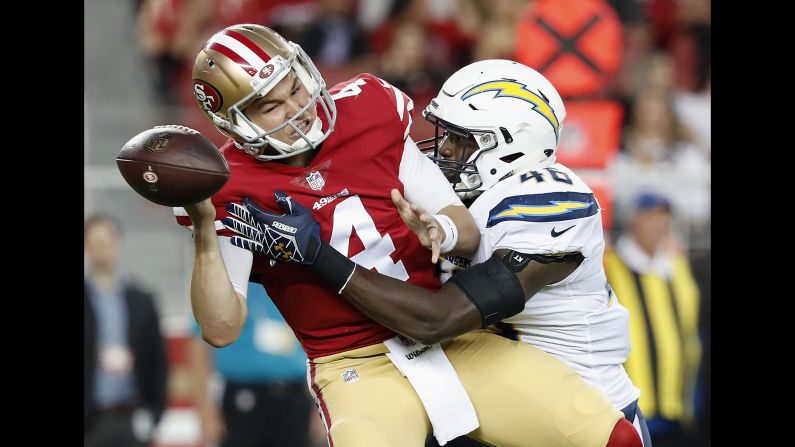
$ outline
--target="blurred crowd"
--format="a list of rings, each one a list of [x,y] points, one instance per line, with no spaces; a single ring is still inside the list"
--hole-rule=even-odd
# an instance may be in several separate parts
[[[236,23],[266,24],[303,48],[319,68],[329,87],[363,72],[374,73],[404,91],[414,101],[413,140],[431,137],[434,127],[420,116],[448,76],[471,61],[498,58],[514,59],[540,71],[557,86],[567,106],[559,161],[606,187],[596,191],[602,206],[613,217],[607,222],[608,244],[615,247],[622,264],[642,278],[645,264],[665,281],[681,284],[672,267],[683,255],[695,285],[695,320],[679,324],[681,340],[702,338],[699,346],[679,354],[699,373],[698,385],[689,386],[685,399],[698,399],[676,415],[691,434],[698,422],[703,433],[709,423],[709,339],[711,115],[710,94],[710,0],[134,0],[139,46],[146,58],[152,102],[159,106],[151,124],[178,123],[198,129],[220,147],[225,139],[202,115],[193,96],[191,70],[197,51],[214,32]],[[662,224],[638,224],[638,215],[659,211]],[[677,318],[682,313],[680,296],[692,297],[678,289],[671,297]],[[86,309],[103,309],[89,292],[100,289],[86,286]],[[138,401],[119,399],[110,407],[133,411]],[[640,306],[646,293],[642,287],[637,290]],[[276,393],[287,388],[280,381]],[[107,409],[105,418],[118,414]],[[204,433],[204,439],[221,437]],[[680,440],[670,445],[689,445]]]
[[[629,219],[632,197],[646,188],[669,192],[675,206],[677,227],[683,232],[685,248],[697,238],[698,247],[708,246],[711,139],[710,134],[710,0],[205,0],[136,0],[140,45],[150,65],[152,99],[163,107],[153,122],[180,122],[202,131],[220,147],[225,138],[209,124],[195,105],[190,73],[196,52],[213,33],[234,23],[256,23],[269,26],[303,47],[321,71],[329,87],[364,71],[376,74],[404,91],[414,101],[415,117],[411,136],[417,141],[431,136],[432,126],[419,116],[449,74],[472,61],[494,58],[515,59],[539,70],[557,86],[569,109],[570,126],[563,125],[562,154],[582,140],[586,146],[602,136],[576,126],[576,115],[583,105],[610,102],[619,117],[604,124],[615,137],[603,139],[608,148],[597,163],[578,163],[576,159],[560,160],[574,168],[593,168],[609,177],[617,216],[615,232]]]

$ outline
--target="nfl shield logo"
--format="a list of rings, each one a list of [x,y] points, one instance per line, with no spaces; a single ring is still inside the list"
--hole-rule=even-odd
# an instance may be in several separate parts
[[[308,183],[312,190],[320,190],[325,186],[325,181],[321,175],[318,171],[310,172],[310,175],[306,179]]]
[[[347,384],[359,381],[359,377],[355,369],[349,369],[342,373],[343,382]]]
[[[146,149],[155,152],[161,152],[165,150],[172,137],[172,135],[166,133],[162,133],[157,135],[154,139],[150,140],[145,146]]]

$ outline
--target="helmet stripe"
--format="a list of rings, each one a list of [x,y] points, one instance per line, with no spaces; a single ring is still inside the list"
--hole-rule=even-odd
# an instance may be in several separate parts
[[[210,48],[221,52],[240,65],[252,76],[259,72],[271,58],[264,51],[260,49],[251,41],[238,33],[227,30],[223,32],[215,35],[211,40]],[[251,49],[251,47],[256,48],[256,52]],[[259,55],[264,55],[265,59]]]
[[[257,74],[257,70],[253,68],[250,64],[239,55],[229,48],[223,45],[218,42],[212,42],[207,48],[221,53],[239,65],[250,75],[253,76]]]
[[[261,58],[264,63],[266,63],[272,58],[265,51],[245,36],[237,32],[230,30],[226,30],[224,33],[236,39]]]

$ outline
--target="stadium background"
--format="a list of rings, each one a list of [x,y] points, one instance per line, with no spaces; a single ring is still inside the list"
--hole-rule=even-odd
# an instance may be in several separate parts
[[[174,223],[170,209],[152,204],[135,194],[118,174],[114,159],[122,144],[137,133],[156,124],[184,124],[198,129],[220,146],[224,139],[201,115],[194,103],[189,73],[193,58],[204,41],[214,32],[233,23],[259,23],[273,27],[305,49],[318,66],[329,86],[367,70],[398,86],[415,101],[413,136],[416,141],[431,134],[433,128],[419,115],[448,75],[469,62],[492,58],[515,58],[543,71],[559,89],[568,111],[558,160],[580,173],[594,188],[605,211],[605,227],[612,242],[625,229],[634,195],[649,188],[667,193],[674,205],[675,231],[679,245],[688,254],[702,294],[705,376],[709,378],[710,270],[710,0],[342,0],[84,0],[84,133],[85,215],[105,210],[125,222],[124,267],[157,294],[172,366],[169,386],[170,408],[158,429],[158,447],[193,447],[199,430],[187,397],[184,346],[192,320],[189,297],[192,250],[189,235]],[[638,144],[631,136],[651,127],[659,130],[659,145]]]

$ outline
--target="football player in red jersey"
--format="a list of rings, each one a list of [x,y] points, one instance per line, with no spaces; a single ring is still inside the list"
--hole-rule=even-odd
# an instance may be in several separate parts
[[[206,341],[218,347],[234,342],[245,320],[245,287],[249,279],[263,284],[304,348],[309,359],[308,383],[327,429],[329,446],[421,446],[432,431],[441,445],[462,434],[497,446],[616,446],[614,427],[623,418],[600,391],[584,383],[575,371],[541,350],[479,330],[439,344],[413,349],[414,342],[373,321],[336,294],[345,281],[324,259],[340,253],[362,266],[430,290],[440,286],[425,250],[394,208],[390,195],[393,188],[434,215],[429,226],[445,225],[444,239],[437,240],[443,253],[471,254],[480,242],[473,220],[436,166],[423,156],[408,136],[413,104],[403,93],[377,77],[364,73],[327,91],[320,74],[301,48],[259,25],[235,25],[215,34],[198,54],[194,68],[194,85],[197,101],[216,127],[232,139],[221,149],[230,166],[230,181],[210,200],[175,210],[179,223],[193,228],[195,256],[191,284],[192,308]],[[325,248],[299,246],[289,239],[269,247],[287,257],[308,259],[321,268],[308,270],[295,263],[271,264],[268,256],[235,246],[220,220],[229,215],[227,209],[252,200],[275,211],[291,204],[275,198],[277,189],[310,209]]]
[[[604,245],[601,212],[590,188],[570,169],[554,160],[567,109],[553,85],[538,71],[510,60],[483,60],[468,65],[451,76],[425,110],[424,117],[438,126],[434,159],[460,195],[475,199],[469,207],[481,232],[480,248],[472,259],[455,260],[467,269],[443,267],[442,279],[456,272],[437,293],[358,267],[345,256],[323,248],[325,243],[312,233],[311,213],[277,192],[286,214],[275,214],[261,209],[250,200],[242,206],[233,205],[223,223],[240,235],[231,242],[257,250],[279,260],[295,260],[315,270],[337,271],[346,282],[340,294],[370,317],[394,331],[430,345],[495,323],[504,336],[537,346],[575,368],[587,382],[599,387],[626,416],[625,428],[633,426],[650,447],[644,419],[636,404],[641,391],[634,386],[623,367],[630,349],[628,314],[608,285],[601,258]],[[428,226],[440,223],[400,197],[396,189],[392,196],[407,225],[426,240]],[[303,247],[303,258],[297,259],[269,249],[284,239]],[[325,254],[322,265],[312,264],[315,246]]]

